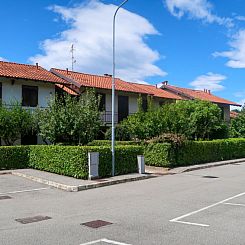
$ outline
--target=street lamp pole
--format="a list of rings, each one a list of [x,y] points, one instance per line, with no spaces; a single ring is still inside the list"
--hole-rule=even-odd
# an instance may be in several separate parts
[[[116,20],[116,16],[119,10],[128,0],[125,0],[118,6],[114,14],[113,21],[113,63],[112,82],[112,126],[111,143],[112,161],[112,176],[116,175],[115,174],[115,42]]]

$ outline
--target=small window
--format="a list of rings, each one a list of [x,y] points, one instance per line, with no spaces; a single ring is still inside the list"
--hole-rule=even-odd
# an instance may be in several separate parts
[[[36,107],[38,104],[38,87],[36,86],[31,86],[23,85],[22,88],[22,106],[32,107]]]
[[[97,97],[100,97],[99,110],[100,111],[105,111],[106,105],[106,95],[102,93],[97,93]]]

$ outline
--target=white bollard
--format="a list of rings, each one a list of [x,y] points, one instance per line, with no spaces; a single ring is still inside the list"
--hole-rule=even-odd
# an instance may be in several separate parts
[[[138,170],[139,174],[144,174],[145,172],[145,163],[144,156],[143,155],[139,155],[137,156],[138,166]]]
[[[89,152],[88,155],[89,174],[89,179],[92,180],[90,179],[95,179],[99,177],[99,171],[98,173],[99,167],[99,153],[97,152]]]

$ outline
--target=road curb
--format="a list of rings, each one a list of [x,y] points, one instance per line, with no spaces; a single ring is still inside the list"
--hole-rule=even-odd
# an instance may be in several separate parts
[[[228,165],[239,163],[245,162],[245,158],[241,159],[239,159],[223,161],[210,163],[203,164],[199,165],[195,165],[186,167],[182,167],[170,170],[169,173],[176,174],[188,172],[204,169],[216,167]]]
[[[29,174],[22,173],[15,170],[15,171],[12,172],[12,176],[13,175],[21,177],[40,183],[59,189],[69,192],[75,192],[87,190],[102,187],[119,184],[129,182],[137,181],[157,177],[157,176],[150,174],[144,174],[140,176],[121,179],[115,180],[106,180],[102,182],[97,182],[89,184],[73,186],[60,183],[37,177],[29,175]]]

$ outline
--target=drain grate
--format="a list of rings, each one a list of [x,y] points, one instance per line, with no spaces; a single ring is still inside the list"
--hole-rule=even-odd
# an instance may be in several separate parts
[[[4,195],[6,196],[0,196],[0,200],[12,199],[12,197],[8,196]]]
[[[80,224],[91,228],[96,228],[94,229],[109,225],[113,224],[113,223],[101,220],[96,220],[92,221]]]
[[[214,176],[201,176],[204,178],[208,178],[215,179],[220,177]]]
[[[33,216],[35,217],[30,217],[18,219],[16,219],[14,220],[22,224],[27,224],[31,223],[38,222],[50,219],[52,218],[48,216]]]

